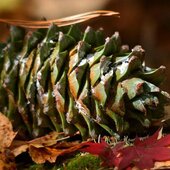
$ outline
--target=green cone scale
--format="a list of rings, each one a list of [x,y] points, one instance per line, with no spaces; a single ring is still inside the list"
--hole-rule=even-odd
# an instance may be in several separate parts
[[[121,44],[119,33],[117,32],[112,36],[108,38],[104,38],[102,28],[96,31],[88,26],[84,33],[79,30],[78,26],[63,27],[59,28],[53,24],[49,29],[39,29],[31,34],[26,34],[24,28],[15,27],[11,27],[11,34],[7,43],[0,43],[0,111],[9,117],[21,137],[25,137],[34,138],[45,134],[50,131],[64,132],[66,134],[72,134],[79,132],[84,140],[89,137],[95,138],[99,135],[110,135],[121,134],[133,128],[133,125],[148,128],[155,122],[162,120],[164,116],[164,106],[168,103],[170,98],[169,94],[161,90],[159,86],[164,79],[165,66],[161,66],[155,70],[144,65],[145,52],[141,46],[136,46],[131,50],[126,46]]]

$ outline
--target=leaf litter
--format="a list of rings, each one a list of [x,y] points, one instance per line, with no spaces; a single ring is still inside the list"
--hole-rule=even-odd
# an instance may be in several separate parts
[[[93,141],[79,142],[81,141],[70,141],[66,140],[71,136],[64,136],[63,133],[53,132],[41,137],[28,141],[21,141],[16,139],[17,132],[14,132],[12,125],[9,119],[4,115],[0,113],[0,169],[16,170],[15,157],[25,152],[28,152],[33,161],[38,164],[42,164],[46,162],[55,163],[59,156],[63,156],[77,152],[87,152],[91,154],[96,155],[100,157],[102,161],[102,166],[107,167],[116,167],[120,170],[126,169],[128,170],[133,169],[155,169],[170,168],[170,134],[164,135],[162,133],[162,129],[160,129],[151,136],[144,138],[135,138],[134,142],[130,143],[130,144],[124,141],[120,141],[113,144],[106,143],[103,137],[100,143],[96,143]]]

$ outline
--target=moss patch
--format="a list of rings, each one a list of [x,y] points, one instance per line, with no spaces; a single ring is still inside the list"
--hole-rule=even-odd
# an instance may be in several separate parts
[[[101,160],[97,157],[90,154],[84,154],[82,155],[78,155],[74,158],[69,161],[66,166],[66,169],[69,170],[96,170],[100,168],[100,164]]]
[[[100,165],[101,161],[99,157],[89,154],[82,154],[82,153],[74,156],[73,158],[67,159],[63,162],[57,165],[58,164],[53,164],[47,163],[39,165],[38,164],[34,164],[23,168],[23,165],[22,168],[18,167],[16,167],[20,170],[22,169],[23,170],[97,170],[101,169],[103,170]]]

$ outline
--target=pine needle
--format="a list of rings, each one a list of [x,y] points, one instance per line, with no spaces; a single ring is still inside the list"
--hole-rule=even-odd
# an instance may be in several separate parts
[[[98,17],[105,16],[115,16],[119,17],[119,13],[118,12],[103,10],[96,10],[98,11],[93,11],[79,14],[63,18],[59,19],[49,20],[42,21],[20,20],[6,19],[0,18],[0,22],[5,23],[12,25],[19,26],[27,28],[48,28],[52,23],[57,25],[58,26],[65,26],[79,23],[84,22],[91,19]]]

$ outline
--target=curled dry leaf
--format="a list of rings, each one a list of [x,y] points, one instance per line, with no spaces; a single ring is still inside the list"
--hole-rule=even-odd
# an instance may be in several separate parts
[[[16,157],[22,153],[27,151],[27,150],[29,146],[30,145],[26,142],[28,141],[22,141],[14,140],[10,148],[12,153],[13,153],[15,157]]]
[[[16,140],[13,142],[11,147],[10,147],[13,154],[16,156],[20,155],[22,153],[27,151],[30,147],[31,146],[38,148],[41,148],[49,146],[56,144],[59,140],[63,140],[69,137],[61,137],[62,133],[54,132],[52,132],[44,136],[37,138],[34,139],[29,141],[22,141]]]
[[[1,113],[0,114],[0,151],[2,152],[11,145],[11,144],[17,133],[13,131],[13,129],[12,125],[10,121],[6,116]]]
[[[59,155],[60,156],[67,154],[72,153],[78,150],[84,146],[85,144],[86,143],[70,142],[64,142],[64,140],[69,138],[69,136],[63,137],[62,133],[52,132],[50,134],[40,137],[30,141],[19,141],[15,140],[12,144],[10,148],[12,153],[16,156],[15,157],[28,150],[28,152],[30,156],[35,163],[40,164],[44,163],[47,161],[51,163],[54,163]]]
[[[53,163],[55,162],[57,157],[60,153],[61,152],[60,150],[56,150],[48,147],[41,148],[37,148],[33,146],[30,146],[29,149],[29,153],[33,161],[37,163],[37,164],[41,164],[46,162],[47,161],[51,162],[49,163]]]
[[[47,161],[51,163],[57,162],[56,161],[57,157],[60,156],[67,155],[73,153],[77,151],[81,148],[86,144],[86,142],[84,143],[79,143],[79,144],[76,142],[67,142],[70,143],[71,148],[67,146],[69,146],[69,144],[59,145],[58,145],[56,149],[55,146],[39,148],[33,147],[35,146],[30,146],[29,149],[29,153],[32,159],[35,163],[40,164],[45,163]],[[62,147],[60,146],[64,147],[65,146],[69,148],[62,149],[64,148],[59,148],[59,146]]]

